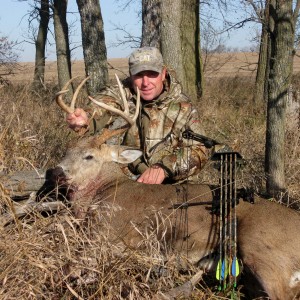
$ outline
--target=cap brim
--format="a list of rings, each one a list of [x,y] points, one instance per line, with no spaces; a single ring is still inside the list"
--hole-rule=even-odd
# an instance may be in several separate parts
[[[144,64],[143,65],[139,65],[130,67],[130,73],[131,75],[135,75],[141,72],[146,71],[153,71],[159,73],[161,73],[162,69],[163,66],[156,66]]]

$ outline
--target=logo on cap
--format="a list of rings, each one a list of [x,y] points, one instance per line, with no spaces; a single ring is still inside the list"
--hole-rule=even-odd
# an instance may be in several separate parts
[[[150,62],[150,55],[143,55],[139,57],[139,61],[142,62]]]
[[[162,55],[158,49],[154,47],[144,47],[138,49],[131,54],[129,58],[129,70],[131,75],[135,75],[143,71],[154,71],[159,73],[162,71],[163,63]]]

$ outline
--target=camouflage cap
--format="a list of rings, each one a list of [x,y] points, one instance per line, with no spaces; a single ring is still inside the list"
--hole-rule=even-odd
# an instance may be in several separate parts
[[[162,55],[158,49],[154,47],[144,47],[136,50],[130,55],[129,60],[129,71],[131,75],[135,75],[143,71],[154,71],[160,73],[161,73],[163,66],[163,60]]]

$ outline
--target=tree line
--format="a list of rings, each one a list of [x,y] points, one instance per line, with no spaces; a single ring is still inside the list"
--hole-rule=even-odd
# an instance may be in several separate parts
[[[228,25],[234,27],[242,26],[247,22],[258,21],[261,27],[259,55],[253,99],[253,105],[265,103],[267,124],[265,155],[266,187],[269,194],[277,196],[286,192],[284,159],[285,147],[285,121],[286,103],[293,70],[293,57],[295,53],[294,43],[296,38],[295,32],[299,13],[300,0],[245,0],[241,2],[246,9],[251,9],[251,15],[238,23]],[[154,46],[160,49],[167,67],[176,70],[176,74],[186,93],[190,95],[194,102],[201,101],[201,97],[205,92],[205,79],[203,75],[203,69],[201,45],[201,12],[209,2],[196,0],[141,0],[142,33],[140,46]],[[39,26],[35,41],[36,54],[33,87],[38,89],[44,83],[45,63],[45,51],[50,17],[53,17],[59,87],[62,87],[72,77],[69,32],[67,20],[67,0],[34,0],[39,16]],[[94,95],[108,84],[107,53],[100,0],[76,0],[80,18],[82,38],[82,44],[86,76],[90,77],[87,88],[89,94]],[[212,0],[218,9],[230,9],[230,5],[237,5],[235,0]],[[74,92],[70,90],[70,96]]]

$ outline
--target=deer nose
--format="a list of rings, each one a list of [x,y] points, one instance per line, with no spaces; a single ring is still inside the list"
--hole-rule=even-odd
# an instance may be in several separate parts
[[[66,175],[62,167],[60,166],[58,166],[51,170],[51,172],[49,178],[52,182],[57,183],[61,181],[66,179]]]

